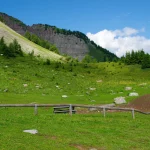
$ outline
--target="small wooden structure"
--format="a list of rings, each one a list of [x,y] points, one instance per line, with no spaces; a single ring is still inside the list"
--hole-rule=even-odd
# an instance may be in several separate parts
[[[62,106],[52,107],[54,108],[53,112],[56,113],[66,113],[75,114],[76,113],[75,106],[74,108],[71,104],[67,106]]]

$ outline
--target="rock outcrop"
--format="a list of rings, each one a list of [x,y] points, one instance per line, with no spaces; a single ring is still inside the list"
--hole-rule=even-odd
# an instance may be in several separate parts
[[[73,35],[68,35],[57,33],[56,33],[52,27],[50,27],[47,29],[44,28],[44,25],[40,24],[35,25],[31,26],[31,28],[28,28],[29,31],[48,41],[51,43],[56,45],[59,50],[60,54],[66,54],[75,58],[78,58],[79,60],[83,59],[83,58],[89,51],[88,46],[83,39],[81,39]]]

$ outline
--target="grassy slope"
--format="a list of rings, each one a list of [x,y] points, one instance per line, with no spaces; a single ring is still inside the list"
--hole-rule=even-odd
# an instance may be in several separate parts
[[[17,33],[13,30],[1,22],[0,23],[0,38],[3,37],[4,37],[4,38],[7,43],[8,44],[14,40],[12,39],[17,39],[17,40],[21,46],[24,52],[27,53],[31,53],[33,50],[35,56],[39,56],[39,54],[41,58],[43,58],[50,59],[56,61],[63,57],[57,54],[47,50],[39,46],[28,40],[19,34]]]
[[[129,92],[137,92],[141,95],[149,93],[150,77],[150,70],[141,70],[139,66],[126,66],[122,64],[120,65],[117,63],[106,63],[92,64],[87,66],[78,64],[75,67],[74,64],[63,64],[53,63],[50,65],[43,65],[43,63],[35,60],[29,57],[18,58],[14,59],[5,59],[0,55],[0,62],[1,60],[0,69],[0,103],[30,103],[34,102],[41,103],[63,103],[100,104],[112,103],[114,98],[120,96],[125,96],[128,102],[136,97],[128,97]],[[134,88],[130,91],[126,91],[124,90],[126,86],[130,86]],[[67,98],[62,98],[61,95],[67,95]],[[97,82],[98,80],[102,80],[101,84]],[[28,86],[24,88],[23,84],[27,84]],[[139,85],[143,83],[148,83],[145,85]],[[90,88],[95,88],[95,90],[90,90]],[[7,92],[4,91],[7,90]]]

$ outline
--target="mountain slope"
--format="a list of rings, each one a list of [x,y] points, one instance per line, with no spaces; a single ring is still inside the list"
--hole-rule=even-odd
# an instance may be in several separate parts
[[[80,61],[82,59],[88,54],[93,58],[94,58],[98,61],[105,61],[106,59],[111,61],[116,58],[117,58],[117,56],[105,49],[101,47],[96,45],[93,41],[90,41],[88,37],[84,34],[78,31],[73,31],[57,28],[56,26],[52,26],[45,24],[35,24],[28,28],[27,29],[28,31],[35,34],[44,39],[52,43],[52,44],[56,44],[56,45],[58,48],[60,53],[63,54],[67,54],[73,57],[77,57]]]
[[[26,54],[33,52],[34,50],[34,55],[36,56],[40,56],[41,58],[54,60],[55,61],[59,60],[63,57],[46,49],[43,48],[38,45],[37,45],[30,41],[25,38],[19,34],[17,33],[13,30],[1,22],[0,23],[0,38],[3,37],[4,37],[5,40],[7,44],[11,43],[15,38],[21,46],[23,51],[23,52],[28,53]]]
[[[87,54],[94,58],[98,61],[103,61],[107,60],[111,61],[118,57],[116,55],[101,47],[96,45],[93,41],[90,41],[86,35],[78,31],[72,31],[64,29],[57,28],[56,26],[52,26],[45,24],[35,24],[31,26],[28,26],[21,21],[4,13],[0,13],[0,20],[4,21],[8,26],[20,34],[24,36],[26,32],[27,31],[38,36],[43,39],[53,44],[55,44],[58,49],[60,54],[66,54],[75,58],[77,58],[80,60],[82,60]]]

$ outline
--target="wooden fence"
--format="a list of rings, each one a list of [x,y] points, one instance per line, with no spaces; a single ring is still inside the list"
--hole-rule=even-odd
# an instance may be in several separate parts
[[[34,114],[37,115],[38,113],[38,107],[59,107],[68,106],[69,108],[69,114],[72,115],[72,107],[89,108],[95,108],[99,110],[102,110],[104,118],[105,116],[106,118],[106,111],[109,110],[123,111],[127,111],[131,112],[133,120],[134,118],[135,120],[135,112],[136,112],[148,115],[149,113],[150,115],[150,112],[143,112],[139,110],[132,108],[126,108],[112,107],[96,106],[86,105],[70,104],[0,104],[0,107],[34,107]]]

